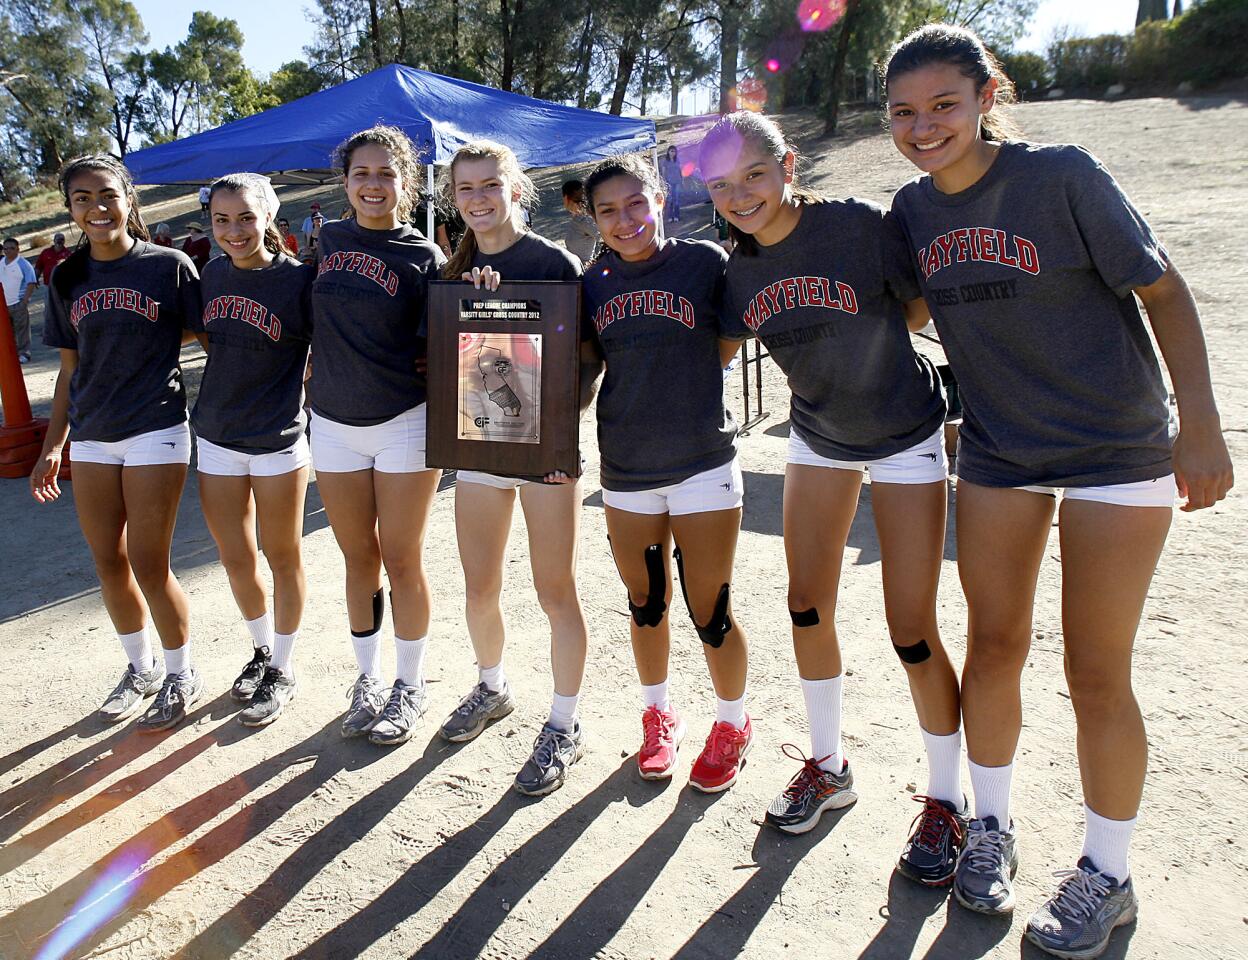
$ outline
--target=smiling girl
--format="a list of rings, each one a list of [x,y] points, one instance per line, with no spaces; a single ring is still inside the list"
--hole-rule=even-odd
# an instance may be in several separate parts
[[[958,684],[937,632],[936,599],[944,542],[947,489],[943,437],[944,399],[935,367],[912,350],[907,329],[908,316],[921,326],[927,317],[901,233],[884,210],[866,201],[824,199],[796,187],[795,153],[774,121],[755,113],[733,113],[716,122],[700,145],[700,166],[717,211],[729,223],[736,245],[726,271],[731,331],[760,339],[787,378],[792,398],[783,508],[793,642],[809,720],[813,754],[768,809],[766,821],[789,834],[812,830],[823,811],[846,806],[855,800],[853,777],[841,741],[842,662],[835,617],[842,558],[866,474],[870,477],[871,504],[880,546],[885,611],[891,642],[905,669],[929,761],[929,783],[897,868],[911,878],[933,887],[950,883],[961,838],[965,801],[959,784],[960,748]]]
[[[304,605],[306,589],[300,549],[309,458],[303,402],[303,381],[311,332],[309,295],[315,269],[292,260],[274,224],[279,201],[266,177],[235,173],[211,184],[210,217],[216,242],[228,256],[210,261],[202,277],[204,310],[195,325],[209,355],[192,418],[198,442],[198,468],[202,508],[253,644],[253,657],[233,683],[232,696],[248,704],[239,717],[246,726],[263,726],[275,720],[296,692],[291,660]],[[268,612],[257,559],[257,522],[260,542],[272,573],[275,615]]]
[[[732,616],[730,588],[743,499],[743,479],[735,448],[736,426],[723,401],[723,365],[739,350],[739,342],[722,340],[720,316],[725,253],[706,241],[662,238],[663,184],[652,165],[634,156],[602,160],[585,183],[588,206],[608,249],[585,273],[585,309],[606,367],[597,413],[603,493],[610,547],[628,594],[632,647],[643,693],[643,743],[637,758],[641,777],[663,780],[673,775],[686,724],[673,705],[668,686],[672,540],[686,606],[702,645],[717,699],[717,717],[690,775],[690,785],[703,792],[719,792],[733,785],[752,742],[753,727],[744,704],[747,669],[747,638]]]
[[[187,598],[170,570],[169,559],[178,502],[185,480],[191,447],[179,358],[185,330],[200,313],[200,285],[194,267],[184,254],[149,243],[133,185],[125,167],[108,155],[72,159],[60,172],[60,187],[71,216],[87,240],[54,273],[49,295],[43,342],[59,349],[61,361],[45,445],[30,479],[32,494],[41,504],[60,497],[57,479],[67,435],[74,440],[74,497],[82,530],[95,562],[102,598],[130,663],[98,715],[107,722],[119,722],[139,712],[148,696],[156,699],[137,724],[144,730],[165,730],[179,723],[202,691],[202,680],[191,664]],[[164,666],[154,658],[147,627],[149,611],[164,650]]]
[[[466,585],[466,620],[479,669],[479,681],[442,725],[441,736],[455,743],[473,739],[489,724],[514,710],[514,699],[503,668],[504,625],[500,602],[504,557],[517,493],[526,519],[533,580],[539,601],[550,622],[553,693],[551,711],[535,742],[532,754],[514,779],[518,792],[538,796],[558,789],[582,752],[582,730],[576,711],[586,658],[587,630],[576,587],[576,550],[581,494],[580,481],[544,483],[542,479],[499,476],[460,469],[456,484],[456,529]],[[514,281],[577,281],[582,271],[577,257],[524,227],[523,211],[535,201],[535,188],[508,147],[488,141],[475,141],[459,149],[450,163],[445,190],[467,227],[456,252],[443,271],[444,276],[496,287],[501,278]],[[589,404],[591,376],[583,397],[582,409]]]
[[[423,668],[430,618],[428,586],[422,562],[423,535],[440,474],[425,464],[425,376],[417,369],[425,360],[425,341],[418,335],[426,307],[428,282],[444,261],[441,252],[408,224],[418,194],[420,167],[411,141],[396,127],[377,126],[353,135],[337,150],[347,195],[356,217],[327,223],[319,230],[317,277],[312,287],[313,345],[311,448],[320,491],[333,532],[345,559],[347,613],[359,672],[342,725],[343,736],[368,735],[372,743],[391,746],[409,740],[427,705]],[[390,582],[397,666],[395,683],[387,690],[381,679],[380,640],[384,605],[380,577],[383,564]]]
[[[1168,531],[1176,491],[1190,512],[1216,504],[1234,481],[1221,431],[1198,314],[1191,294],[1160,242],[1105,168],[1081,147],[1010,141],[1000,105],[1009,101],[1010,84],[978,38],[964,29],[934,24],[911,34],[894,49],[885,76],[895,146],[925,174],[902,188],[893,200],[962,398],[957,519],[959,571],[968,605],[968,647],[963,677],[963,708],[976,810],[953,888],[961,904],[986,914],[1012,911],[1017,835],[1009,813],[1012,766],[1021,727],[1020,675],[1028,656],[1036,582],[1057,507],[1062,569],[1062,618],[1066,675],[1075,712],[1086,825],[1083,851],[1074,869],[1059,871],[1059,890],[1029,920],[1025,936],[1058,957],[1095,957],[1106,949],[1113,929],[1137,915],[1127,853],[1147,768],[1147,741],[1131,683],[1132,648],[1145,597]],[[1171,375],[1178,406],[1179,431],[1172,436],[1165,386],[1135,298],[1141,300]]]

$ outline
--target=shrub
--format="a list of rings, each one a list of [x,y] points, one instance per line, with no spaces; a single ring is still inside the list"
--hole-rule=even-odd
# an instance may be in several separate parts
[[[1108,34],[1095,37],[1062,40],[1049,45],[1048,58],[1052,69],[1054,86],[1066,89],[1101,90],[1113,84],[1122,82],[1127,55],[1132,40],[1130,36]]]
[[[1000,59],[1007,76],[1013,81],[1020,99],[1029,99],[1049,86],[1049,69],[1046,60],[1038,54],[1026,52],[1000,54]]]
[[[1244,53],[1248,45],[1248,3],[1243,0],[1206,0],[1187,11],[1173,23],[1172,62],[1175,68],[1175,79],[1190,81],[1198,85],[1207,85],[1248,75]]]

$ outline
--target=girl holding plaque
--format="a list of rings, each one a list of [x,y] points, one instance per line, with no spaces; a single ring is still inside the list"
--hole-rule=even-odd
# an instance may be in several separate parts
[[[1130,875],[1129,848],[1147,769],[1147,738],[1131,682],[1133,645],[1146,596],[1169,529],[1177,495],[1188,512],[1216,505],[1233,482],[1232,466],[1221,430],[1197,306],[1169,254],[1105,167],[1080,146],[1023,142],[1002,114],[1012,91],[1000,65],[972,32],[938,23],[918,30],[895,47],[885,72],[890,124],[896,148],[923,173],[898,191],[893,203],[963,399],[957,512],[958,566],[970,616],[962,702],[976,811],[953,885],[958,902],[981,913],[1002,914],[1015,907],[1011,879],[1018,865],[1018,837],[1010,813],[1011,779],[1021,724],[1021,674],[1029,653],[1035,590],[1056,513],[1061,549],[1064,662],[1075,719],[1086,824],[1082,852],[1073,867],[1058,872],[1058,890],[1029,920],[1024,935],[1056,957],[1097,957],[1107,948],[1114,928],[1135,919],[1138,904]],[[1175,432],[1149,326],[1171,373],[1180,418]]]
[[[354,218],[326,223],[319,232],[317,277],[312,286],[311,450],[319,488],[331,526],[345,560],[347,612],[359,674],[350,691],[350,706],[342,722],[343,737],[365,735],[378,746],[408,741],[427,706],[423,670],[430,616],[428,585],[422,563],[423,535],[440,474],[425,464],[425,346],[419,332],[426,305],[428,283],[445,260],[440,250],[407,223],[419,191],[420,166],[411,141],[396,127],[377,126],[351,136],[337,151]],[[380,647],[384,607],[381,577],[383,565],[389,578],[397,665],[393,686],[382,681]]]
[[[582,756],[582,730],[576,711],[586,658],[587,629],[576,586],[575,570],[581,484],[565,477],[519,478],[459,469],[456,484],[456,529],[466,585],[466,622],[478,663],[479,681],[440,727],[443,738],[456,743],[474,739],[491,723],[511,713],[516,704],[503,667],[505,627],[500,603],[504,556],[517,494],[529,533],[529,554],[538,600],[550,621],[553,689],[551,711],[535,741],[532,755],[516,776],[515,788],[526,795],[544,795],[562,787],[568,768]],[[501,278],[516,281],[578,281],[582,272],[578,257],[526,228],[523,214],[535,198],[535,188],[508,147],[489,141],[475,141],[460,148],[450,163],[444,188],[467,227],[455,253],[443,269],[443,276],[496,288]],[[489,347],[494,357],[486,382],[492,400],[505,414],[517,415],[527,399],[509,387],[507,370],[513,359]],[[528,349],[525,343],[515,343],[513,350]]]
[[[752,725],[744,703],[747,668],[747,639],[731,614],[730,587],[743,501],[743,478],[736,454],[736,426],[723,401],[723,366],[738,352],[739,342],[722,339],[720,316],[726,253],[707,241],[661,238],[664,186],[652,164],[633,155],[601,161],[586,180],[587,205],[609,250],[586,269],[584,306],[606,369],[597,409],[603,493],[610,547],[628,594],[632,647],[643,693],[643,742],[638,754],[639,774],[646,779],[671,778],[686,727],[668,691],[672,541],[685,604],[703,648],[717,700],[717,717],[690,775],[691,786],[708,793],[728,789],[735,781],[752,740]]]

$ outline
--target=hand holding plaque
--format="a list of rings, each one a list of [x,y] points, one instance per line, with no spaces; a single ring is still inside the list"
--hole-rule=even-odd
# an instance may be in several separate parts
[[[494,292],[463,282],[441,281],[429,285],[428,465],[478,471],[536,479],[560,471],[572,477],[580,475],[579,438],[579,347],[580,283],[568,282],[503,282]]]

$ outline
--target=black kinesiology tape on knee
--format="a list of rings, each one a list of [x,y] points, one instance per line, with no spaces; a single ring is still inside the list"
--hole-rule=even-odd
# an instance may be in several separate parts
[[[811,627],[819,624],[820,620],[817,608],[812,608],[802,611],[789,610],[793,626],[798,627]]]
[[[903,663],[910,665],[918,664],[927,660],[932,655],[926,640],[920,639],[917,644],[906,646],[893,645],[894,650]]]
[[[730,592],[730,586],[727,582],[721,586],[710,621],[704,626],[697,623],[690,604],[685,579],[685,574],[682,554],[677,546],[674,552],[683,597],[692,622],[702,642],[712,648],[719,648],[733,625],[728,611]]]
[[[665,597],[666,589],[663,562],[663,548],[661,544],[653,544],[645,548],[644,554],[648,580],[648,591],[645,603],[641,605],[634,604],[630,593],[628,600],[629,608],[635,623],[641,627],[654,627],[660,624],[667,609]]]
[[[383,621],[385,607],[385,603],[383,589],[379,589],[373,594],[372,599],[373,625],[371,630],[367,631],[351,631],[352,636],[357,637],[365,637],[378,633],[381,629]]]

